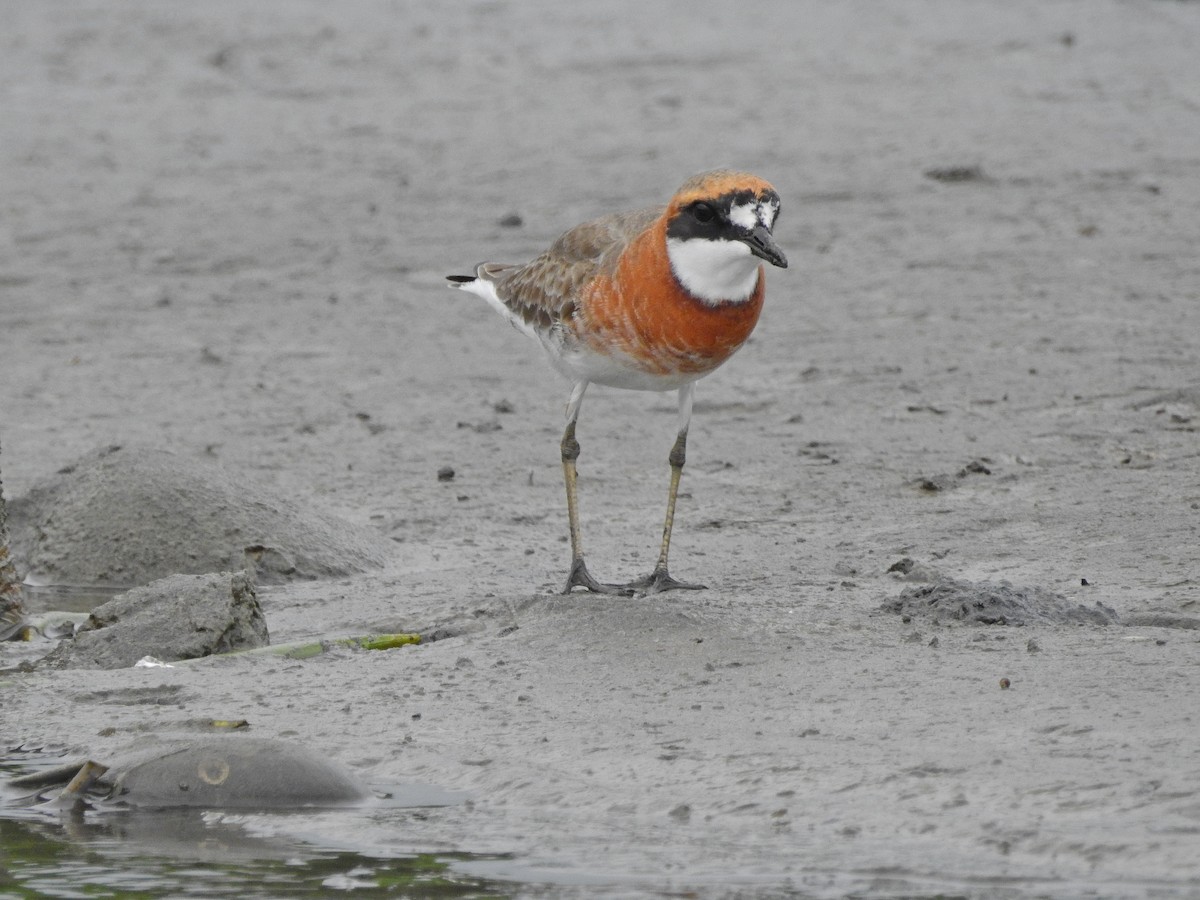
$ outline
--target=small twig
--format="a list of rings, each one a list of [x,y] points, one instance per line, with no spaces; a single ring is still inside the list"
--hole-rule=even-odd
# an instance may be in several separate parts
[[[88,759],[59,795],[60,800],[79,798],[103,775],[108,771],[108,767],[104,765]]]
[[[251,656],[276,656],[294,660],[302,660],[317,656],[337,647],[346,647],[363,650],[385,650],[420,644],[422,639],[419,633],[395,633],[388,634],[304,640],[240,650],[200,657],[175,660],[169,664],[174,667],[190,665],[216,659]]]

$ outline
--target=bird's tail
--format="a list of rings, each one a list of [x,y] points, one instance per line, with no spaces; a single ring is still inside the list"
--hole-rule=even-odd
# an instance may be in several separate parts
[[[475,275],[451,275],[446,277],[450,287],[470,290],[471,286],[479,282],[490,285],[495,283],[500,276],[509,271],[519,267],[512,264],[491,262],[484,262],[475,267]]]

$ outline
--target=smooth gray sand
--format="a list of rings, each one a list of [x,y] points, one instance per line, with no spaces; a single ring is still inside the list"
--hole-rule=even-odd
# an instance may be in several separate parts
[[[336,839],[356,848],[513,852],[512,877],[642,890],[883,895],[1188,896],[1200,891],[1200,645],[1193,629],[1115,625],[937,625],[880,607],[936,577],[1030,591],[1171,623],[1200,613],[1200,4],[1176,2],[687,3],[325,3],[41,4],[1,0],[0,436],[9,499],[97,446],[137,443],[220,464],[383,536],[393,554],[381,570],[259,589],[272,638],[437,630],[443,640],[384,652],[335,651],[304,661],[244,657],[180,667],[3,675],[0,733],[13,742],[69,744],[98,759],[139,736],[185,734],[197,717],[246,718],[253,736],[300,741],[371,783],[421,782],[473,793],[470,802],[400,819],[384,814],[338,820]],[[709,590],[633,599],[557,594],[568,564],[558,443],[567,391],[530,344],[478,301],[445,289],[442,278],[482,260],[522,261],[585,217],[665,200],[688,174],[728,164],[771,179],[785,202],[777,234],[792,267],[770,273],[765,313],[752,342],[699,387],[673,547],[673,573]],[[593,573],[611,581],[646,574],[656,555],[674,423],[673,397],[593,389],[579,422],[582,522]]]

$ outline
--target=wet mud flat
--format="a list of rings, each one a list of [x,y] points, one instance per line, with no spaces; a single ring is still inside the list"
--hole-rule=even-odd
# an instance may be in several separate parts
[[[369,785],[431,784],[465,799],[428,808],[201,813],[157,859],[193,862],[207,835],[266,858],[347,853],[329,877],[375,861],[431,854],[485,893],[618,896],[675,889],[705,896],[1190,896],[1199,888],[1200,776],[1195,750],[1200,487],[1196,334],[1200,334],[1200,123],[1190,85],[1200,83],[1200,9],[1189,3],[770,4],[746,16],[702,2],[686,16],[630,3],[428,6],[390,3],[122,7],[99,0],[70,8],[5,3],[0,99],[14,124],[0,149],[6,241],[0,241],[0,445],[18,572],[50,585],[122,591],[166,578],[244,573],[246,546],[257,546],[255,599],[272,644],[325,643],[315,656],[216,655],[168,667],[32,668],[0,674],[0,744],[112,761],[132,745],[198,740],[213,721],[246,723],[227,736],[296,744]],[[687,175],[725,164],[761,173],[784,198],[777,237],[792,266],[770,282],[763,320],[748,346],[699,386],[672,549],[674,574],[710,589],[648,598],[560,597],[567,559],[558,448],[564,387],[494,313],[444,289],[441,277],[485,258],[521,261],[588,216],[660,202]],[[594,391],[580,435],[581,510],[596,577],[621,581],[653,565],[674,419],[671,397]],[[38,820],[62,853],[86,846],[92,824],[145,850],[162,824],[134,812],[120,819]],[[103,495],[114,465],[136,449],[155,496]],[[336,639],[376,634],[421,634],[423,642],[374,651]],[[0,667],[31,665],[52,645],[4,643]]]

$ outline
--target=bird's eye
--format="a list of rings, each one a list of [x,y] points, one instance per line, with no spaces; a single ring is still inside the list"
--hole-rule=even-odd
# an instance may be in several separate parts
[[[712,222],[716,217],[716,211],[709,203],[703,202],[696,202],[692,208],[692,213],[695,219],[702,224],[706,224]]]

